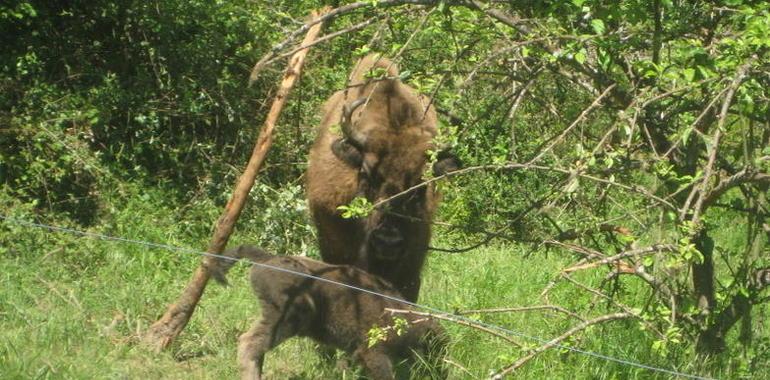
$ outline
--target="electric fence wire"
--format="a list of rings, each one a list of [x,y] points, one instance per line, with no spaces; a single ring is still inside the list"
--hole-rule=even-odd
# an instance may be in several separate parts
[[[205,252],[197,250],[164,244],[107,235],[68,228],[21,220],[0,214],[0,219],[10,223],[22,226],[39,228],[57,232],[62,232],[101,240],[127,243],[177,252],[192,254],[231,261],[242,261],[265,268],[336,285],[387,299],[430,312],[446,319],[460,321],[476,325],[505,334],[536,342],[540,344],[547,344],[549,340],[510,329],[459,315],[449,313],[437,308],[412,302],[363,288],[308,274],[266,264],[258,263],[245,259],[240,260],[227,256]],[[551,348],[557,348],[623,365],[634,367],[688,379],[707,380],[715,380],[714,378],[699,376],[644,364],[625,359],[619,358],[560,344],[554,344]]]

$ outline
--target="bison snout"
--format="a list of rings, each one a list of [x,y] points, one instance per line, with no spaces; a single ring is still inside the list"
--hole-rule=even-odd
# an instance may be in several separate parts
[[[382,259],[395,259],[401,256],[405,249],[405,239],[403,233],[394,227],[380,227],[371,233],[368,243],[370,251],[374,254],[375,257]]]

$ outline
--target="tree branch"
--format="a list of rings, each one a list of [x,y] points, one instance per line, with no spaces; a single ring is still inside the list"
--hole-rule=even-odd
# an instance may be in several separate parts
[[[275,57],[298,37],[309,30],[312,26],[364,8],[391,7],[403,5],[434,5],[439,2],[435,0],[378,0],[377,2],[367,1],[363,1],[349,4],[333,9],[327,13],[308,22],[299,28],[290,33],[288,37],[276,45],[255,64],[250,74],[249,85],[251,85],[258,77],[259,72]]]
[[[717,127],[712,138],[712,147],[706,167],[704,169],[704,175],[698,190],[700,195],[694,206],[693,213],[691,221],[697,225],[704,210],[704,202],[708,194],[707,190],[714,171],[714,164],[716,160],[719,147],[724,130],[724,126],[735,92],[742,83],[746,73],[753,61],[752,60],[740,66],[724,98],[718,120]],[[682,212],[687,212],[683,208]]]
[[[749,183],[757,183],[770,184],[770,174],[757,172],[752,168],[745,168],[731,176],[721,180],[707,195],[703,203],[703,207],[707,208],[719,199],[725,192],[734,187]]]
[[[402,314],[426,317],[443,320],[479,330],[504,340],[518,347],[524,347],[510,337],[509,337],[491,329],[466,319],[460,319],[447,314],[438,314],[426,312],[422,312],[410,310],[386,308],[385,310],[394,314]]]
[[[274,56],[266,61],[262,62],[259,67],[252,68],[250,83],[255,80],[262,68],[268,66],[278,60],[289,57],[297,52],[314,46],[321,43],[328,41],[341,35],[362,29],[370,25],[384,17],[383,15],[377,15],[373,17],[345,29],[330,33],[323,36],[310,43],[303,44],[287,52]]]
[[[497,308],[485,309],[475,309],[459,311],[455,313],[461,315],[476,314],[499,313],[525,312],[528,311],[549,310],[567,315],[580,321],[585,321],[585,319],[572,311],[556,305],[534,305],[536,306],[518,307]]]
[[[581,265],[570,267],[562,270],[563,273],[570,273],[575,271],[597,267],[602,265],[614,263],[622,259],[633,257],[641,257],[661,252],[677,252],[677,247],[670,244],[656,244],[648,247],[625,251],[615,255],[596,261]]]
[[[635,316],[630,313],[614,313],[605,315],[586,321],[575,326],[565,332],[561,335],[549,341],[533,350],[528,354],[515,362],[509,366],[502,369],[492,376],[490,377],[496,380],[508,375],[525,364],[534,357],[543,352],[558,345],[563,341],[575,334],[591,326],[611,321],[631,318]]]
[[[597,289],[592,288],[573,279],[569,275],[562,273],[561,277],[576,286],[584,290],[608,301],[614,306],[620,309],[624,312],[638,319],[651,331],[657,334],[660,339],[665,339],[665,335],[649,322],[645,320],[642,316],[637,313],[632,311],[631,308],[616,301],[610,296]]]
[[[612,84],[603,91],[588,107],[584,109],[578,117],[566,128],[557,136],[550,139],[550,143],[544,148],[539,151],[533,158],[528,161],[528,165],[534,163],[549,151],[575,127],[594,109],[600,105],[602,99],[606,97],[616,85]]]

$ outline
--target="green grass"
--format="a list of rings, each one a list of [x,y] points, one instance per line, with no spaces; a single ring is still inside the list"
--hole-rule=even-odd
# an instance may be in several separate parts
[[[155,250],[147,252],[115,243],[95,242],[113,251],[101,266],[76,273],[57,263],[56,252],[48,256],[35,253],[33,261],[26,257],[3,257],[0,268],[3,274],[0,286],[3,327],[0,336],[0,366],[4,378],[213,378],[236,376],[235,350],[237,335],[259,316],[255,300],[248,288],[243,267],[231,274],[232,287],[211,286],[190,324],[175,345],[166,352],[155,354],[139,344],[138,337],[181,289],[197,261],[193,256],[185,257],[185,261],[171,267],[147,266],[153,261],[161,261],[171,253]],[[427,268],[422,302],[444,310],[537,304],[537,293],[549,279],[553,263],[537,258],[524,260],[515,249],[497,248],[474,252],[467,255],[433,256]],[[515,358],[518,351],[479,331],[445,323],[453,339],[451,358],[479,377]],[[308,340],[295,339],[269,354],[267,361],[267,372],[273,378],[340,378],[343,374],[335,368],[319,362]],[[583,378],[613,378],[612,373],[596,374],[589,368],[607,368],[607,363],[590,363],[592,359],[548,353],[525,369],[528,376],[548,376],[555,369],[583,366]],[[487,320],[530,334],[546,336],[560,327],[566,327],[562,318],[538,314],[516,314]],[[625,376],[634,371],[617,368]],[[455,370],[455,377],[462,378],[461,371]],[[524,264],[529,270],[517,270]],[[621,345],[621,340],[607,345]]]
[[[246,265],[242,265],[231,271],[229,289],[212,283],[187,328],[170,349],[158,354],[141,345],[139,337],[179,293],[200,259],[192,255],[114,242],[109,242],[5,225],[0,236],[0,353],[0,379],[192,378],[197,379],[235,378],[237,374],[236,349],[238,335],[259,317],[259,309],[246,281]],[[544,304],[540,293],[569,258],[535,252],[525,258],[525,249],[517,246],[492,246],[461,254],[432,253],[426,267],[420,302],[447,311]],[[690,363],[688,351],[682,349],[665,358],[652,352],[650,336],[640,331],[638,321],[620,321],[591,328],[568,342],[581,349],[689,373],[708,373],[702,362]],[[186,226],[195,221],[178,221],[172,210],[127,201],[102,232],[193,248],[205,246],[206,233],[190,234]],[[670,376],[556,349],[544,352],[515,373],[518,379],[666,379]],[[445,322],[451,337],[449,359],[459,366],[452,368],[451,378],[484,378],[523,355],[520,349],[481,331]],[[320,361],[311,341],[294,338],[269,354],[266,360],[266,374],[273,379],[355,379],[357,372]],[[539,311],[520,313],[472,315],[484,321],[542,339],[552,339],[576,322],[561,315]],[[569,286],[555,286],[550,296],[551,302],[596,316],[608,311],[603,306],[585,310],[591,298]],[[233,237],[231,244],[246,243],[254,231],[240,230]],[[586,273],[575,278],[596,285],[603,275]],[[513,338],[527,349],[539,343],[519,337]],[[713,372],[717,377],[731,377],[729,368]],[[633,294],[635,284],[629,283],[624,291]]]

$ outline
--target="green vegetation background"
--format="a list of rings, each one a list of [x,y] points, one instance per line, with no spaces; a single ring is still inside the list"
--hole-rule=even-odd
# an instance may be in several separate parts
[[[321,5],[321,1],[205,1],[201,0],[18,2],[0,6],[0,208],[2,216],[201,250],[248,156],[272,98],[284,63],[270,66],[250,89],[245,85],[252,65]],[[157,355],[138,343],[139,337],[180,291],[199,260],[196,256],[124,243],[106,242],[21,226],[9,221],[0,223],[0,378],[233,378],[237,373],[235,354],[237,336],[258,317],[258,306],[246,285],[244,268],[233,271],[230,289],[211,285],[186,331],[170,349]],[[540,293],[560,270],[574,262],[574,256],[515,241],[542,238],[555,217],[559,226],[578,226],[594,212],[584,208],[539,219],[517,220],[522,207],[543,194],[575,192],[574,184],[555,182],[556,174],[486,173],[456,179],[443,185],[446,196],[438,219],[460,228],[438,226],[433,247],[467,247],[485,236],[480,231],[508,228],[513,239],[498,239],[466,253],[431,253],[420,302],[448,311],[542,304]],[[375,49],[391,55],[402,47],[423,17],[392,9],[358,13],[335,20],[329,28],[338,31],[380,12],[392,13],[392,20],[312,48],[303,76],[282,114],[273,148],[229,244],[256,243],[279,253],[317,256],[314,232],[306,211],[302,177],[321,102],[344,83],[351,64],[376,34],[380,39]],[[534,105],[521,111],[514,142],[497,94],[509,82],[495,77],[477,81],[460,100],[456,89],[472,67],[498,47],[497,37],[509,33],[465,8],[434,13],[401,58],[402,71],[409,72],[408,82],[449,110],[459,100],[462,105],[453,111],[468,123],[458,128],[444,115],[443,130],[467,165],[501,163],[542,147],[544,136],[556,134],[565,126]],[[763,318],[768,308],[755,308],[754,344],[738,345],[733,332],[729,353],[705,360],[695,353],[692,340],[670,339],[662,350],[658,339],[632,319],[594,327],[565,342],[590,351],[660,367],[721,378],[763,378],[769,367],[770,333]],[[516,337],[525,347],[514,346],[476,330],[446,323],[453,341],[450,351],[453,378],[483,378],[515,360],[539,342]],[[662,374],[553,349],[515,372],[518,378],[632,379],[671,378]],[[308,341],[294,340],[267,356],[267,367],[272,379],[356,378],[355,371],[320,362]],[[534,312],[474,316],[544,340],[555,337],[571,326],[573,321],[556,314]],[[602,34],[604,23],[558,24],[565,19],[579,20],[586,5],[601,8],[600,1],[556,1],[539,6],[509,5],[568,35],[565,24]],[[531,91],[548,92],[570,121],[593,99],[553,78]],[[610,305],[592,303],[592,295],[561,283],[551,293],[551,302],[590,315],[610,310]],[[711,217],[718,235],[740,247],[744,231],[740,214],[724,211]],[[644,308],[650,291],[635,281],[616,289],[629,304]],[[606,273],[586,271],[574,277],[598,287]],[[580,157],[583,148],[570,143],[563,157]],[[644,13],[647,2],[628,1],[622,6]],[[575,60],[600,60],[577,48]],[[576,191],[589,199],[599,191],[587,186]],[[502,59],[489,61],[490,72],[506,64]],[[671,40],[690,33],[671,27]],[[630,207],[641,202],[631,196],[620,199]],[[643,174],[629,171],[626,178],[646,180]],[[695,79],[682,60],[681,74]],[[457,76],[441,86],[446,71]],[[461,55],[467,64],[460,68],[453,59]],[[682,14],[681,3],[664,2]],[[599,114],[596,125],[610,117]],[[471,46],[467,56],[456,53]]]

